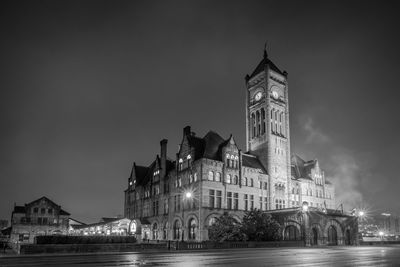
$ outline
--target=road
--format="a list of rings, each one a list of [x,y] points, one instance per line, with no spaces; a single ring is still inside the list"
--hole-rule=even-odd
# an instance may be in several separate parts
[[[63,255],[27,256],[0,258],[0,266],[179,266],[191,267],[200,266],[244,266],[248,267],[257,266],[363,266],[400,266],[400,245],[394,245],[390,246],[370,246],[348,247],[301,248],[271,248],[249,249],[216,250],[210,251],[161,252],[148,252],[115,254]]]

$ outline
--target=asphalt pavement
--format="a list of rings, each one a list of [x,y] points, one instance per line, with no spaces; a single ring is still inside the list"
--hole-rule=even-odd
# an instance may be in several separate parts
[[[244,266],[248,267],[257,266],[364,266],[400,266],[400,245],[390,245],[386,246],[365,246],[351,247],[347,246],[307,248],[268,248],[246,249],[215,250],[201,251],[149,252],[94,254],[42,255],[11,257],[0,257],[0,266],[178,266],[192,267],[197,266]]]

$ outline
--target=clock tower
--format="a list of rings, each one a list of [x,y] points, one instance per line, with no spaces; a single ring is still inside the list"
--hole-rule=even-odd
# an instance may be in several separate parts
[[[246,75],[246,146],[248,153],[256,155],[267,171],[268,176],[269,209],[276,209],[289,207],[289,189],[291,176],[290,155],[289,107],[288,98],[288,76],[286,71],[281,71],[268,57],[266,50],[264,48],[264,54],[261,61],[251,75]]]

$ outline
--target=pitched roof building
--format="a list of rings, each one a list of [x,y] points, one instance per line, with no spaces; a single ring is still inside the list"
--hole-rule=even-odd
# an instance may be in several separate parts
[[[227,211],[239,219],[243,216],[244,211],[256,208],[267,211],[300,207],[305,200],[312,206],[322,210],[334,208],[334,187],[326,180],[317,160],[306,161],[295,155],[291,156],[290,146],[289,107],[287,72],[280,70],[268,57],[264,50],[264,56],[253,72],[245,77],[246,93],[246,148],[245,152],[238,148],[233,136],[224,138],[214,131],[210,131],[202,137],[196,136],[188,125],[184,128],[180,147],[173,159],[167,157],[167,139],[160,142],[160,155],[156,155],[154,161],[147,166],[139,166],[134,163],[128,181],[128,185],[125,191],[125,217],[135,220],[132,228],[145,239],[192,240],[208,240],[207,228],[222,214]]]

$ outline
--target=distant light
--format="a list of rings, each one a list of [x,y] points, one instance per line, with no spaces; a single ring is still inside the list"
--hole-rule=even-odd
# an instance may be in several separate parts
[[[185,194],[186,198],[191,198],[192,197],[192,193],[190,192],[188,192]]]
[[[380,231],[379,233],[379,237],[380,235],[382,237],[384,234],[384,232]]]
[[[359,216],[361,216],[361,217],[365,215],[365,212],[363,211],[359,211]]]
[[[391,216],[391,214],[387,213],[383,213],[380,215],[387,216]]]
[[[308,211],[308,204],[305,200],[302,205],[302,208],[304,212]]]

